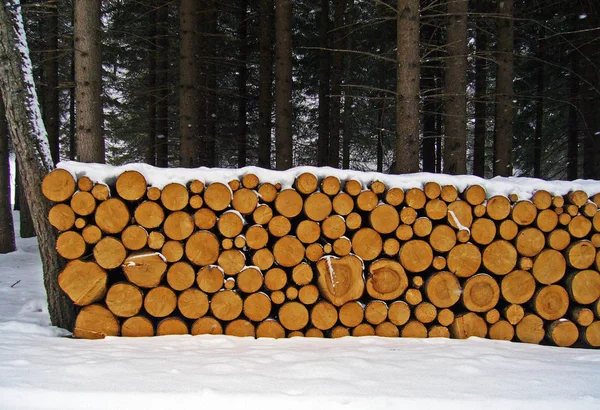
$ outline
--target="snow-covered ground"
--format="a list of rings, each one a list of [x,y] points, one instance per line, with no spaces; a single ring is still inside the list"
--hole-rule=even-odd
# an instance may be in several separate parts
[[[78,340],[62,337],[66,332],[49,326],[40,262],[35,239],[18,240],[18,252],[0,256],[0,409],[168,409],[173,408],[254,409],[378,409],[420,408],[467,409],[516,408],[599,409],[600,403],[600,351],[536,346],[479,339],[468,340],[363,338],[259,340],[221,336],[170,336],[138,339],[112,338],[96,341]]]

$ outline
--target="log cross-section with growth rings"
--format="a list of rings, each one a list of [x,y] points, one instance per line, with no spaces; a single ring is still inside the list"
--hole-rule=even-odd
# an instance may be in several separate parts
[[[47,219],[57,231],[56,251],[66,264],[56,281],[78,310],[74,337],[224,334],[243,337],[336,337],[350,336],[486,338],[563,346],[600,347],[600,193],[600,182],[537,182],[531,179],[485,180],[473,177],[399,176],[310,168],[263,172],[253,168],[225,172],[206,168],[181,172],[134,165],[116,168],[89,167],[71,161],[48,175],[42,183],[42,192],[52,204]]]

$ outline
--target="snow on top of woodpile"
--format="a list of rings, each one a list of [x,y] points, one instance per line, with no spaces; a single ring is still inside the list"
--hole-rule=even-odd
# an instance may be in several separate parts
[[[571,191],[582,190],[590,196],[600,192],[600,181],[579,179],[574,181],[547,181],[535,178],[513,177],[497,177],[486,179],[470,175],[454,175],[427,173],[426,172],[398,175],[337,169],[329,167],[302,166],[283,171],[269,170],[252,166],[237,169],[200,167],[196,168],[160,168],[140,163],[135,163],[119,166],[62,161],[56,167],[68,170],[76,179],[86,175],[95,182],[112,184],[121,173],[133,169],[143,174],[149,185],[161,188],[170,183],[186,184],[195,179],[199,180],[207,184],[218,182],[226,183],[235,179],[240,179],[247,174],[255,174],[261,182],[280,183],[283,189],[292,187],[296,177],[303,173],[311,173],[321,179],[327,176],[334,176],[343,181],[351,179],[359,181],[365,190],[372,181],[381,181],[389,188],[396,187],[404,189],[421,188],[428,182],[436,182],[442,185],[454,185],[460,192],[471,185],[482,185],[486,190],[488,196],[517,194],[520,199],[530,199],[536,190],[545,190],[554,195],[564,195]]]

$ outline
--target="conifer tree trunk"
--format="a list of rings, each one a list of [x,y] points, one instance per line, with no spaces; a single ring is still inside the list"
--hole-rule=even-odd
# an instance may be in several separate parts
[[[340,149],[341,107],[341,88],[343,69],[343,55],[342,51],[344,42],[343,33],[344,35],[344,18],[345,0],[335,0],[334,25],[334,30],[333,34],[334,42],[334,49],[332,61],[333,65],[333,71],[331,81],[331,86],[330,109],[331,109],[330,120],[329,155],[329,166],[339,169]]]
[[[330,31],[329,6],[330,0],[321,0],[321,7],[319,21],[319,84],[318,99],[319,103],[318,108],[318,138],[317,161],[317,166],[324,166],[328,164],[329,157],[330,119],[330,95],[331,91],[330,87],[331,75],[331,47],[329,39],[331,35]]]
[[[18,187],[19,191],[19,199],[20,203],[19,208],[19,220],[20,224],[19,229],[19,236],[22,238],[28,238],[35,237],[36,235],[35,229],[30,209],[27,200],[27,195],[23,183],[21,172],[18,172],[16,176],[19,181]],[[17,165],[17,169],[20,170],[21,166]],[[19,163],[19,160],[17,159],[16,163]]]
[[[420,119],[419,109],[420,89],[419,80],[420,74],[419,29],[420,20],[419,15],[419,0],[398,0],[397,29],[397,68],[396,113],[396,145],[395,149],[396,157],[393,173],[410,173],[419,171],[419,147]]]
[[[589,1],[584,9],[587,17],[589,31],[585,39],[586,43],[582,48],[582,52],[585,57],[585,64],[583,68],[583,74],[585,82],[582,88],[583,123],[584,133],[584,156],[583,177],[587,179],[591,178],[596,179],[600,178],[600,119],[597,118],[600,111],[600,86],[598,85],[600,81],[600,53],[598,50],[600,46],[600,42],[597,31],[600,26],[600,16],[597,8],[593,8],[593,3]]]
[[[207,157],[206,165],[212,167],[218,166],[218,161],[216,148],[217,136],[217,64],[216,65],[218,51],[216,46],[217,32],[217,14],[218,0],[208,1],[207,25],[209,37],[206,43],[206,47],[209,61],[207,71],[206,81],[208,92],[206,107],[206,131],[207,139],[205,148]]]
[[[247,92],[247,86],[248,70],[247,66],[248,52],[248,16],[247,12],[248,4],[248,0],[240,0],[238,36],[239,42],[239,55],[240,67],[238,77],[238,138],[237,142],[238,150],[238,167],[243,167],[247,165],[247,101],[248,97]]]
[[[49,0],[47,6],[48,13],[46,19],[46,52],[44,58],[44,74],[46,86],[44,97],[43,120],[48,133],[48,139],[53,160],[55,164],[59,162],[59,133],[60,125],[58,79],[58,9],[56,0]]]
[[[342,127],[343,131],[342,152],[342,169],[350,169],[350,147],[352,143],[353,131],[353,126],[352,109],[353,99],[350,92],[344,90],[344,105]],[[346,42],[345,46],[347,50],[352,50],[353,46],[354,0],[348,0],[346,11],[346,31],[345,29]],[[345,71],[344,76],[345,80],[345,84],[351,84],[353,80],[353,65],[352,53],[348,52],[345,56]]]
[[[543,39],[545,35],[545,30],[543,24],[542,24],[539,31],[538,47],[537,56],[538,60],[537,75],[537,90],[536,113],[536,120],[534,142],[534,162],[533,160],[534,169],[533,176],[537,178],[541,178],[541,161],[544,108],[544,74],[545,42]],[[571,158],[569,154],[568,159],[570,165]]]
[[[514,113],[513,108],[513,100],[514,96],[513,87],[513,70],[514,14],[514,0],[498,0],[498,14],[497,25],[498,39],[496,60],[498,65],[496,77],[495,133],[494,138],[494,175],[507,176],[512,175],[512,146]]]
[[[486,54],[488,46],[487,34],[480,27],[476,27],[476,53],[475,70],[474,115],[475,119],[474,136],[473,174],[481,177],[485,177],[485,150],[487,131],[486,123],[487,119],[487,70],[488,66],[486,58]]]
[[[273,52],[272,43],[273,13],[273,0],[260,0],[259,18],[260,32],[260,61],[259,84],[259,139],[258,166],[265,168],[271,168],[271,139],[272,123],[271,119],[272,103]]]
[[[579,137],[578,122],[578,117],[579,105],[577,99],[579,92],[579,52],[573,52],[569,55],[571,70],[571,74],[569,78],[570,85],[568,119],[568,132],[567,165],[567,179],[574,180],[578,178],[578,141]],[[543,84],[543,77],[538,79],[538,93]],[[541,163],[541,139],[540,142],[540,150],[539,158]],[[537,129],[536,127],[536,144],[537,142]],[[541,77],[544,73],[538,73]],[[538,115],[543,116],[543,112]],[[539,177],[542,175],[535,175],[534,176]],[[539,159],[536,155],[536,161]]]
[[[275,100],[276,164],[276,169],[281,170],[292,168],[293,147],[292,132],[292,0],[275,0],[275,24],[276,32],[275,55]]]
[[[0,98],[0,254],[12,252],[16,250],[11,204],[10,170],[9,157],[9,137],[8,130],[2,98]]]
[[[450,174],[466,174],[466,76],[467,54],[467,0],[449,0],[448,6],[449,21],[448,25],[446,46],[448,54],[446,66],[445,89],[445,130],[444,153],[444,172]]]
[[[105,163],[104,139],[102,133],[102,120],[101,81],[102,77],[101,70],[101,0],[74,0],[74,7],[75,74],[77,143],[78,159],[83,162]]]
[[[162,0],[157,4],[156,17],[156,102],[156,165],[159,167],[168,167],[169,148],[168,144],[169,138],[169,111],[168,113],[169,85],[168,79],[169,71],[169,63],[168,10],[169,0]]]
[[[157,55],[156,57],[157,14],[155,2],[151,0],[147,0],[148,34],[148,52],[147,56],[148,78],[147,82],[148,84],[147,102],[148,108],[148,135],[146,157],[146,163],[152,165],[156,165],[156,63]]]

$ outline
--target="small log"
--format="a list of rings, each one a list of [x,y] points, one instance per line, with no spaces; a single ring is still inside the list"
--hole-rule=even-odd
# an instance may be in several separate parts
[[[392,206],[397,206],[401,205],[404,201],[405,196],[404,191],[400,188],[390,188],[386,193],[384,199],[386,203]]]
[[[356,204],[358,209],[362,211],[369,212],[375,209],[377,205],[379,200],[377,196],[373,191],[368,190],[360,193],[356,199]]]
[[[432,264],[433,267],[438,270],[442,270],[446,268],[447,264],[447,261],[445,257],[439,255],[434,257]]]
[[[585,216],[589,218],[593,218],[596,214],[598,211],[598,205],[592,202],[587,202],[581,209],[581,213]]]
[[[448,205],[448,214],[447,218],[449,225],[456,229],[466,228],[470,228],[472,224],[473,220],[472,208],[470,204],[465,201],[458,200],[453,202]]]
[[[230,187],[222,183],[214,182],[216,183],[212,183],[205,188],[204,195],[204,201],[207,206],[214,211],[221,211],[227,208],[230,204],[232,200],[232,191]]]
[[[482,258],[483,265],[491,272],[498,275],[505,275],[513,270],[517,262],[517,252],[514,246],[510,243],[504,240],[496,240],[486,247],[483,253]]]
[[[375,330],[375,334],[376,336],[385,337],[398,337],[400,334],[398,327],[391,323],[392,322],[385,321],[376,326]]]
[[[318,273],[317,282],[322,296],[327,300],[336,306],[341,306],[345,303],[350,301],[359,299],[362,295],[365,287],[363,276],[363,265],[361,260],[354,255],[350,255],[342,258],[330,257],[325,257],[317,262],[317,269]]]
[[[508,302],[514,304],[522,304],[528,302],[534,295],[536,286],[536,282],[533,276],[529,272],[521,270],[515,270],[503,277],[501,283],[501,293],[503,298]]]
[[[286,267],[292,267],[300,263],[304,257],[305,253],[305,249],[302,243],[294,236],[285,236],[276,241],[273,247],[273,254],[276,261],[279,265]]]
[[[400,212],[400,219],[402,223],[408,225],[412,225],[416,219],[418,214],[417,215],[417,211],[414,208],[410,207],[403,207],[401,211]]]
[[[505,240],[509,241],[514,239],[517,235],[519,231],[517,224],[511,220],[505,220],[500,224],[499,231],[500,237]]]
[[[59,231],[66,231],[72,228],[75,222],[75,214],[71,208],[71,207],[65,204],[57,204],[51,208],[48,215],[48,219],[51,225]]]
[[[166,240],[163,234],[157,231],[153,231],[149,233],[148,238],[148,247],[154,250],[159,250],[163,247]]]
[[[508,198],[501,195],[491,197],[487,202],[486,207],[487,214],[490,218],[494,220],[499,221],[506,219],[509,215],[511,210],[511,204]]]
[[[229,249],[231,250],[226,250],[220,253],[217,262],[219,267],[221,267],[226,275],[236,275],[244,268],[245,264],[245,254],[237,249]]]
[[[267,271],[265,275],[264,282],[266,288],[272,291],[282,290],[287,284],[287,275],[285,271],[280,268],[276,267]]]
[[[142,307],[144,296],[142,291],[135,285],[125,282],[113,284],[106,294],[106,305],[111,312],[117,316],[122,317],[131,317],[137,315]]]
[[[233,238],[241,233],[244,225],[244,221],[240,214],[236,211],[230,211],[223,212],[219,218],[217,224],[218,229],[220,233],[224,236],[228,238]]]
[[[580,207],[586,204],[589,198],[588,197],[587,193],[581,190],[575,190],[577,191],[572,191],[567,194],[567,198],[570,203],[578,207]]]
[[[218,291],[223,287],[224,281],[224,273],[219,267],[212,265],[208,265],[210,266],[205,266],[199,270],[196,278],[196,282],[198,286],[203,292],[208,293],[214,293]]]
[[[411,313],[409,305],[403,301],[395,301],[390,304],[388,311],[388,320],[392,323],[397,326],[401,326],[405,324],[409,321]]]
[[[404,296],[404,300],[411,306],[415,306],[422,302],[423,299],[421,291],[417,289],[413,289],[411,288],[406,291],[406,292]]]
[[[463,243],[467,243],[470,239],[470,230],[466,228],[461,228],[463,229],[459,229],[456,235],[457,237],[458,242]]]
[[[424,192],[419,188],[410,188],[405,194],[405,201],[408,206],[416,210],[421,209],[424,207],[427,199]]]
[[[566,280],[566,286],[572,300],[580,304],[587,305],[596,302],[600,296],[600,274],[594,270],[584,270],[576,272],[569,275]]]
[[[105,269],[114,269],[120,266],[127,256],[127,251],[120,241],[112,237],[105,237],[96,244],[93,251],[95,261],[102,267]],[[82,237],[80,241],[84,242]]]
[[[157,201],[160,199],[161,191],[159,188],[155,187],[149,187],[147,190],[146,195],[147,199],[151,200],[152,201]]]
[[[519,253],[524,256],[531,257],[535,256],[544,248],[545,242],[545,238],[543,233],[539,229],[535,228],[527,228],[519,232],[517,236],[516,241],[516,248]]]
[[[565,249],[569,246],[571,238],[569,233],[565,230],[560,229],[556,229],[549,233],[546,240],[547,246],[551,247],[551,248],[556,250],[561,251]]]
[[[195,321],[192,326],[191,331],[191,335],[216,334],[223,334],[223,329],[221,324],[215,318],[208,316],[204,316]]]
[[[481,204],[485,201],[486,197],[486,191],[482,186],[478,185],[471,185],[464,190],[462,194],[463,198],[470,204],[474,206]]]
[[[514,338],[515,332],[514,326],[507,321],[503,320],[500,320],[491,325],[489,332],[489,338],[493,340],[503,340],[510,341]]]
[[[186,239],[194,232],[194,223],[191,216],[187,212],[177,211],[169,214],[164,223],[163,227],[163,231],[166,236],[172,240],[181,241]],[[219,222],[227,218],[227,213],[220,218]],[[227,235],[222,231],[220,232],[227,237],[232,237]],[[224,222],[224,225],[228,225],[227,222]],[[233,214],[237,218],[237,214]],[[239,225],[242,225],[241,221]],[[227,233],[231,233],[228,230]]]
[[[313,278],[313,273],[312,269],[310,265],[306,263],[301,263],[294,267],[292,271],[292,279],[297,285],[301,286],[309,284]]]
[[[296,235],[301,242],[305,244],[310,244],[316,242],[319,238],[321,234],[321,229],[318,223],[311,220],[303,220],[297,225],[296,230]]]
[[[565,226],[569,225],[572,219],[572,217],[570,214],[566,213],[560,213],[562,214],[558,214],[558,223],[563,226]]]
[[[449,327],[436,325],[431,327],[428,331],[428,337],[431,338],[450,338],[450,332],[448,328]]]
[[[93,187],[93,182],[89,177],[85,176],[81,177],[77,180],[77,187],[80,191],[84,191],[89,192]]]
[[[169,240],[171,241],[166,241],[163,245],[161,249],[161,254],[163,255],[167,262],[172,263],[178,262],[183,256],[184,252],[184,248],[182,243],[177,241]]]
[[[205,186],[204,182],[196,179],[196,180],[191,181],[188,187],[190,192],[194,194],[201,194],[204,190]]]
[[[299,193],[293,189],[287,189],[280,191],[275,200],[275,207],[278,212],[282,215],[288,218],[293,218],[300,214],[303,208],[303,200]]]
[[[288,338],[299,337],[304,337],[304,333],[301,331],[291,331],[290,333],[289,331],[287,336]]]
[[[87,225],[83,230],[81,234],[85,242],[89,244],[96,244],[102,237],[102,231],[95,225]]]
[[[364,317],[364,308],[359,302],[355,301],[350,301],[341,306],[339,310],[339,319],[341,323],[345,326],[352,328],[358,326],[363,321]]]
[[[237,276],[237,281],[236,279],[237,287],[243,292],[248,293],[252,293],[257,291],[262,288],[264,280],[261,271],[254,267],[245,267]]]
[[[523,319],[525,312],[522,306],[515,304],[510,304],[512,305],[505,306],[502,311],[503,316],[510,324],[515,325],[519,323]]]
[[[110,190],[108,186],[104,184],[100,183],[96,183],[92,189],[91,192],[95,199],[99,201],[103,201],[107,200],[110,196]]]
[[[370,212],[369,217],[369,221],[372,228],[378,232],[382,234],[388,234],[394,232],[398,226],[400,221],[398,213],[396,209],[390,205],[386,204],[380,204],[374,208],[372,212]]]
[[[285,330],[277,321],[273,320],[266,320],[266,321],[259,323],[256,329],[256,337],[259,338],[275,338],[273,339],[285,338],[286,334],[285,335]]]
[[[383,322],[387,319],[388,312],[388,308],[385,302],[377,300],[373,300],[366,305],[365,310],[365,319],[373,325],[377,325]]]
[[[450,326],[454,320],[455,316],[453,311],[447,308],[446,308],[439,310],[439,311],[437,315],[437,320],[440,325],[446,327]]]
[[[162,320],[157,324],[156,335],[159,336],[176,335],[180,335],[189,334],[189,330],[187,325],[183,319],[176,317],[169,317]]]
[[[296,177],[295,182],[295,187],[297,191],[305,195],[309,195],[313,193],[317,189],[318,185],[318,180],[316,176],[311,173],[305,172]]]
[[[436,182],[431,181],[424,184],[423,190],[426,196],[429,200],[432,200],[436,199],[440,196],[441,192],[441,186]]]
[[[572,244],[567,248],[566,253],[566,259],[569,266],[573,268],[582,270],[587,269],[594,263],[596,256],[596,250],[591,241],[587,240],[581,240]]]
[[[151,320],[144,316],[135,316],[128,318],[122,323],[121,330],[121,336],[128,337],[147,337],[154,336],[155,334],[154,326]]]
[[[532,199],[533,204],[537,207],[538,210],[545,210],[549,208],[552,204],[552,198],[551,194],[547,191],[543,190],[538,190],[533,194]]]
[[[250,189],[254,189],[258,186],[260,181],[259,180],[258,176],[252,173],[247,173],[249,174],[244,175],[242,179],[242,185],[246,188]]]
[[[95,213],[95,223],[102,231],[108,234],[118,234],[130,223],[130,215],[129,211],[125,205],[121,200],[115,198],[111,198],[99,204]],[[139,221],[140,225],[144,226]]]
[[[480,204],[473,207],[473,213],[475,217],[480,218],[485,216],[486,212],[486,207],[484,204]]]
[[[120,326],[118,321],[114,315],[107,309],[97,304],[86,306],[78,313],[74,326],[73,335],[75,338],[94,339],[102,339],[107,336],[118,336],[120,332]]]
[[[536,313],[544,319],[549,320],[556,320],[562,318],[567,313],[569,305],[569,296],[566,290],[562,286],[556,285],[550,285],[543,287],[537,291],[532,300],[533,307]]]
[[[234,244],[236,248],[241,249],[245,248],[246,244],[246,241],[245,236],[241,235],[237,235],[234,240]]]
[[[129,250],[137,251],[145,247],[147,243],[148,236],[148,232],[142,226],[136,225],[130,225],[124,229],[121,234],[121,241],[124,246]]]
[[[470,243],[465,243],[456,246],[449,251],[447,258],[447,262],[448,270],[458,277],[465,278],[470,277],[478,271],[481,264],[482,257],[479,248]]]
[[[135,220],[138,224],[147,229],[152,229],[156,228],[162,224],[165,218],[164,211],[162,207],[155,202],[150,201],[146,201],[138,205],[135,210],[134,215]],[[99,211],[102,206],[110,201],[119,201],[115,199],[111,199],[99,205],[98,209]]]
[[[412,226],[403,224],[401,224],[396,230],[395,235],[398,240],[402,241],[406,241],[410,240],[413,236],[413,231]]]
[[[303,304],[293,301],[284,303],[279,310],[278,318],[282,326],[287,329],[292,331],[299,330],[303,328],[308,324],[309,320],[309,312]]]
[[[411,240],[402,245],[399,254],[399,258],[403,267],[410,272],[417,273],[425,271],[431,264],[433,259],[433,252],[431,246],[426,242],[422,240]],[[356,253],[361,256],[357,251]]]
[[[366,289],[368,294],[375,299],[388,300],[392,300],[396,299],[402,295],[408,286],[408,279],[403,267],[398,262],[388,259],[378,259],[369,266],[369,274],[366,281]]]
[[[345,193],[338,193],[334,198],[332,203],[334,211],[341,216],[345,216],[351,213],[354,208],[354,202],[353,198],[349,195]]]
[[[362,185],[359,181],[351,179],[345,181],[344,186],[344,191],[351,196],[354,197],[358,196],[362,191]]]
[[[546,333],[549,340],[556,345],[562,347],[567,347],[571,346],[577,342],[579,335],[579,331],[576,325],[572,322],[566,319],[561,319],[553,322],[549,324],[548,329]]]
[[[217,260],[219,256],[219,242],[216,236],[212,233],[208,231],[203,230],[194,233],[187,239],[185,247],[185,254],[189,261],[196,265],[201,266],[214,264]]]
[[[592,243],[597,249],[600,248],[600,233],[594,233],[591,237],[591,241]]]
[[[199,289],[189,288],[182,292],[178,297],[177,306],[181,314],[188,319],[197,319],[203,316],[208,312],[209,306],[209,301],[207,295]]]
[[[350,241],[347,237],[340,237],[335,240],[333,244],[333,252],[338,256],[344,256],[348,255],[351,251],[352,249],[352,245]]]
[[[400,243],[397,239],[393,238],[388,238],[384,241],[383,246],[383,252],[388,256],[395,256],[398,254],[400,247]]]
[[[572,320],[580,326],[588,327],[587,326],[591,325],[594,320],[594,313],[591,309],[581,306],[577,306],[569,309],[569,315]]]
[[[246,317],[252,321],[261,322],[267,318],[271,312],[272,305],[271,301],[267,295],[261,292],[262,293],[254,293],[246,297],[243,303],[243,312]]]
[[[341,183],[338,177],[332,176],[326,176],[321,182],[321,191],[325,193],[326,195],[333,196],[338,194],[341,188]]]
[[[324,332],[319,329],[315,328],[311,328],[307,330],[305,334],[305,337],[318,338],[324,338]]]
[[[386,187],[384,183],[380,181],[373,181],[368,188],[376,194],[379,195],[383,194],[386,190]]]
[[[290,220],[286,217],[281,215],[277,215],[272,218],[268,224],[268,229],[270,234],[276,237],[282,237],[288,234],[291,230],[291,224]]]
[[[416,320],[411,320],[403,327],[401,333],[401,337],[410,338],[426,338],[428,334],[427,329],[422,323]]]
[[[423,323],[427,324],[432,322],[436,319],[437,315],[437,311],[436,307],[432,304],[428,302],[422,302],[416,306],[414,311],[416,319]]]
[[[525,226],[529,225],[534,222],[537,216],[537,209],[535,205],[529,201],[523,200],[517,202],[513,207],[511,213],[511,219],[516,223],[521,226]]]
[[[196,226],[200,229],[206,230],[211,229],[216,225],[217,219],[216,214],[210,209],[206,208],[202,208],[194,213],[194,222]]]
[[[427,299],[438,308],[448,308],[457,303],[461,296],[462,290],[459,282],[455,275],[446,271],[433,273],[426,282],[424,288]]]
[[[73,260],[68,263],[58,276],[58,284],[65,294],[73,301],[75,305],[82,306],[88,305],[99,300],[106,294],[107,278],[106,272],[94,262],[86,262],[78,260]]]
[[[267,248],[263,248],[256,251],[253,256],[252,261],[253,265],[257,266],[261,271],[265,271],[272,267],[274,261],[274,257],[271,251]]]
[[[243,215],[247,215],[253,213],[257,207],[258,201],[258,197],[255,191],[247,188],[243,188],[236,191],[233,195],[232,204],[233,208]]]
[[[268,224],[273,217],[273,211],[271,207],[265,204],[260,204],[255,209],[252,214],[253,221],[257,224],[264,225]]]
[[[78,215],[86,216],[91,215],[95,211],[96,207],[96,201],[94,197],[88,192],[82,191],[77,191],[72,197],[70,202],[70,206],[74,213]]]
[[[298,292],[298,298],[300,302],[306,305],[310,305],[316,302],[320,296],[319,291],[316,285],[308,284],[310,285],[305,285],[300,288]]]
[[[275,185],[274,185],[270,183],[263,183],[259,186],[258,191],[260,199],[264,202],[270,203],[270,202],[274,201],[277,196],[278,192],[278,190]]]
[[[170,288],[163,286],[159,286],[150,290],[146,295],[144,299],[144,307],[147,312],[154,317],[161,318],[168,316],[177,308],[177,296]]]
[[[163,188],[161,194],[161,202],[165,208],[171,211],[179,211],[183,209],[188,205],[189,201],[189,193],[186,187],[180,184],[176,183],[170,183]],[[205,197],[206,199],[206,192]]]
[[[344,219],[339,215],[332,215],[324,220],[321,227],[323,236],[330,239],[336,239],[342,237],[346,232],[346,225]]]
[[[128,201],[136,201],[142,198],[146,192],[147,184],[146,180],[142,174],[134,170],[126,171],[119,175],[116,181],[116,189],[119,196]]]
[[[462,298],[462,304],[469,310],[473,312],[486,312],[493,308],[497,305],[500,295],[500,289],[496,281],[491,276],[482,273],[473,276],[467,279],[464,285],[461,300]]]
[[[83,229],[87,224],[87,223],[86,219],[80,217],[75,219],[75,225],[76,229]]]
[[[466,339],[470,337],[476,337],[485,338],[488,332],[488,328],[485,320],[475,313],[470,312],[465,314],[457,315],[454,321],[450,326],[450,331],[452,338],[462,339]]]
[[[269,237],[268,233],[264,227],[260,225],[253,225],[247,229],[245,236],[245,241],[247,246],[251,249],[259,250],[265,247],[268,243]]]
[[[572,218],[568,225],[568,230],[572,237],[580,239],[586,237],[590,232],[592,228],[592,222],[586,217],[582,215],[577,215]]]
[[[67,171],[63,169],[55,169],[43,178],[42,185],[42,193],[47,199],[53,202],[63,202],[70,198],[75,191],[76,185],[73,176]]]
[[[425,206],[425,215],[432,220],[441,220],[447,216],[448,212],[448,208],[445,202],[439,199],[432,199],[427,202]]]
[[[455,246],[456,242],[456,233],[452,228],[447,225],[437,225],[432,231],[429,237],[429,242],[434,250],[438,252],[448,252]]]
[[[544,323],[542,319],[538,316],[533,314],[526,314],[523,318],[516,326],[516,335],[519,340],[526,343],[539,344],[543,339],[545,335],[544,327]]]
[[[582,330],[582,338],[589,346],[597,348],[600,347],[600,321],[596,321],[589,326]]]
[[[236,284],[235,278],[231,277],[230,277],[225,280],[223,288],[227,290],[232,290],[235,288],[235,284]]]
[[[548,233],[554,230],[558,223],[558,216],[554,210],[546,209],[541,211],[538,215],[536,219],[536,226],[543,232]]]
[[[285,296],[287,300],[293,300],[297,299],[299,293],[297,288],[293,287],[294,286],[290,286],[286,288],[285,292]]]
[[[56,249],[60,256],[66,259],[76,259],[80,257],[85,253],[86,249],[86,243],[83,238],[82,235],[74,231],[66,231],[59,235],[56,241]]]
[[[558,251],[551,249],[544,249],[535,259],[532,269],[533,276],[539,283],[547,285],[555,283],[562,279],[566,271],[566,261],[563,255]]]
[[[224,290],[214,294],[211,299],[210,304],[210,309],[213,315],[218,319],[226,321],[230,321],[238,318],[242,311],[243,307],[243,303],[242,299],[238,294],[231,290]]]
[[[353,329],[352,330],[352,335],[353,337],[374,336],[375,334],[375,330],[372,325],[371,325],[367,323],[361,323]]]
[[[416,219],[413,225],[413,231],[415,235],[422,238],[427,236],[431,233],[433,228],[432,223],[430,219],[426,217],[421,217]]]
[[[123,271],[128,280],[138,286],[144,288],[152,288],[158,286],[167,268],[167,265],[157,252],[139,252],[130,254],[123,263]]]
[[[471,229],[471,239],[478,244],[483,245],[487,245],[491,243],[494,239],[496,235],[496,225],[493,220],[486,218],[478,218],[473,222]]]
[[[518,261],[518,265],[519,269],[528,271],[532,269],[533,265],[533,261],[531,258],[527,257],[520,257]]]
[[[331,304],[325,301],[321,301],[313,306],[311,310],[310,316],[310,320],[313,325],[317,328],[321,330],[328,330],[332,328],[336,323],[338,319],[338,312],[336,308]]]
[[[355,230],[359,229],[362,225],[362,218],[359,213],[354,212],[352,212],[346,216],[346,227],[351,230]]]
[[[187,289],[191,287],[194,283],[196,279],[196,275],[193,267],[187,262],[181,261],[182,262],[177,262],[169,266],[166,277],[167,278],[167,282],[171,288],[177,291],[182,291]]]

